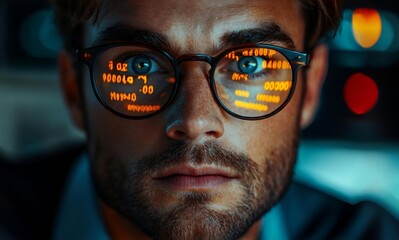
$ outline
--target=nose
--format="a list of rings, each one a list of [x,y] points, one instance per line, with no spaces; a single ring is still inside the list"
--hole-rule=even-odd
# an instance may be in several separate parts
[[[185,62],[180,64],[183,75],[178,93],[174,102],[167,113],[167,118],[166,135],[173,140],[182,141],[188,141],[204,142],[210,140],[214,140],[221,137],[224,132],[223,116],[224,114],[214,99],[210,88],[208,79],[209,65],[203,62]]]

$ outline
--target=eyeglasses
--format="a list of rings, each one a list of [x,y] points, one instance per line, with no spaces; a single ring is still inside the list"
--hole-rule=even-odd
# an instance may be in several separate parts
[[[122,117],[133,119],[142,119],[151,117],[165,110],[172,102],[177,93],[183,77],[179,65],[184,61],[204,61],[211,65],[208,79],[211,91],[216,102],[228,113],[237,118],[251,120],[264,119],[277,113],[288,103],[293,94],[295,88],[298,70],[309,63],[308,54],[267,44],[253,44],[229,49],[214,57],[203,54],[184,55],[174,58],[166,52],[146,45],[128,44],[110,44],[86,49],[75,50],[75,56],[77,60],[88,65],[91,77],[91,81],[96,97],[105,108]]]

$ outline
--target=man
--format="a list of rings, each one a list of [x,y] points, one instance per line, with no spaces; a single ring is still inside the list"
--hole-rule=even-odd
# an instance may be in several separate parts
[[[296,1],[292,0],[166,1],[157,0],[139,1],[89,1],[55,0],[56,19],[67,46],[58,59],[62,85],[71,114],[77,126],[88,134],[88,155],[83,155],[72,167],[64,187],[60,204],[57,208],[52,236],[56,239],[251,239],[273,237],[272,232],[281,226],[275,220],[285,216],[269,210],[279,202],[290,184],[296,157],[300,129],[309,124],[317,105],[320,88],[326,71],[328,49],[318,42],[323,36],[337,28],[341,14],[341,3],[337,1]],[[346,229],[340,223],[347,223],[329,211],[333,223],[304,221],[300,216],[290,215],[302,224],[292,225],[297,221],[290,219],[277,236],[298,239],[310,237],[319,239],[332,238],[361,237],[368,229]],[[340,217],[354,217],[358,211],[332,199],[331,208],[346,212]],[[289,201],[307,201],[309,197],[295,199],[288,192]],[[310,219],[317,221],[316,212],[308,208]],[[378,228],[370,232],[382,236]],[[299,187],[294,191],[307,192]],[[328,199],[315,194],[317,199]]]
[[[111,237],[127,236],[143,239],[148,237],[168,239],[233,239],[244,236],[248,239],[257,238],[260,227],[259,218],[276,203],[290,182],[295,160],[299,128],[308,124],[317,104],[318,91],[325,73],[326,49],[315,44],[321,33],[336,27],[341,10],[339,2],[259,1],[124,1],[116,3],[112,1],[64,2],[56,2],[59,25],[77,56],[65,52],[60,57],[61,79],[74,120],[78,126],[86,131],[89,141],[90,168],[102,211],[104,222]],[[74,35],[74,25],[84,18],[84,35]],[[307,67],[310,56],[303,53],[312,49],[312,64]],[[74,57],[79,61],[87,64],[91,71],[74,62]]]

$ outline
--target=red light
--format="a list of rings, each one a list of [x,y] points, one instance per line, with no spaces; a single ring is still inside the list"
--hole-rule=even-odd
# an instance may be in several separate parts
[[[344,98],[347,105],[352,112],[356,114],[361,115],[366,113],[372,109],[376,103],[378,99],[378,87],[373,79],[361,73],[356,73],[349,78],[346,83],[344,89]]]
[[[84,54],[83,52],[83,57],[85,60],[89,60],[87,59],[91,58],[91,54],[86,52]]]

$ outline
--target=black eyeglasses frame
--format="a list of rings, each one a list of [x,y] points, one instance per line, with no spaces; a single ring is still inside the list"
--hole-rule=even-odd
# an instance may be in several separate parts
[[[187,54],[181,55],[175,58],[171,56],[168,52],[150,45],[142,44],[143,43],[137,44],[129,42],[122,42],[118,43],[111,43],[83,49],[71,49],[76,62],[85,63],[88,67],[90,72],[91,84],[96,97],[103,106],[114,114],[123,118],[132,119],[147,119],[159,114],[167,108],[173,101],[178,91],[183,76],[179,66],[183,61],[202,61],[208,63],[211,67],[209,71],[209,77],[208,81],[213,96],[220,107],[229,114],[234,117],[245,120],[261,120],[273,116],[279,112],[288,104],[292,97],[295,90],[297,79],[297,74],[300,68],[307,66],[310,61],[310,55],[306,53],[278,46],[267,44],[246,44],[227,49],[220,53],[215,57],[205,54]],[[142,116],[130,116],[115,110],[106,103],[102,98],[95,83],[93,67],[98,58],[105,51],[115,47],[119,47],[122,46],[132,46],[145,48],[159,53],[167,59],[172,64],[175,74],[176,80],[176,84],[172,93],[166,102],[158,111]],[[228,109],[221,101],[216,91],[214,76],[217,64],[229,53],[246,48],[265,48],[274,50],[279,52],[287,59],[291,66],[292,74],[292,86],[286,100],[277,108],[273,111],[265,115],[254,117],[243,116],[235,113]]]

